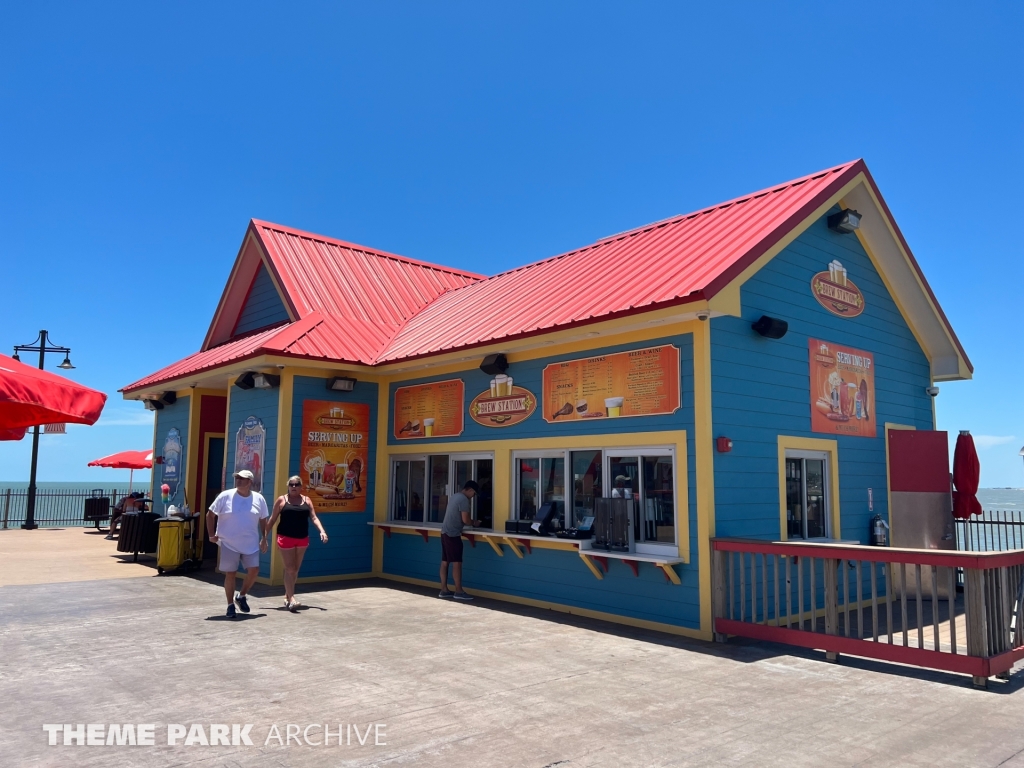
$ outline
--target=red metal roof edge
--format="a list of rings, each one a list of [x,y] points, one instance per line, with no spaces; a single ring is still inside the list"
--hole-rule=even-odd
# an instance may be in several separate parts
[[[969,370],[973,374],[974,368],[950,322],[935,295],[912,251],[871,174],[866,165],[861,161],[863,172],[901,244],[930,299],[936,311]]]
[[[685,219],[690,219],[763,196],[844,170],[864,161],[859,159],[816,172],[751,193],[747,194],[688,213],[679,214],[601,238],[589,244],[552,256],[498,273],[486,279],[492,279],[528,269],[598,247],[614,240],[618,240],[643,233]]]
[[[375,248],[330,237],[259,219],[251,219],[251,224],[256,227],[263,227],[276,230],[299,237],[334,245],[389,259],[400,261],[416,266],[470,278],[478,281],[487,279],[486,275],[475,273],[425,261],[414,259]]]

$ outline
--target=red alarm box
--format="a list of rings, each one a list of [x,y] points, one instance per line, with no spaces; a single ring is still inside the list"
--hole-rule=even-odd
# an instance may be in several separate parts
[[[716,448],[718,452],[724,453],[731,452],[734,443],[727,437],[718,437],[716,440]]]

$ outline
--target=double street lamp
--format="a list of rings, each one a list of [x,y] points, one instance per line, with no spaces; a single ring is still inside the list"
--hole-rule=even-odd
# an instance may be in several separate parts
[[[65,359],[56,367],[66,370],[74,369],[69,357],[70,353],[70,348],[48,345],[49,338],[47,330],[41,330],[35,342],[29,345],[18,345],[14,347],[13,359],[20,361],[19,352],[39,352],[38,366],[40,370],[44,369],[44,362],[46,353],[64,353]],[[36,480],[40,426],[36,425],[33,429],[33,435],[30,477],[27,499],[25,523],[21,527],[25,529],[34,529],[38,527],[34,521],[36,493]]]

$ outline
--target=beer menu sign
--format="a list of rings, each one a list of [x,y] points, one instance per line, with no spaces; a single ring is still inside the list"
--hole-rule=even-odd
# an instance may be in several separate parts
[[[550,423],[594,419],[671,414],[680,407],[681,389],[679,351],[674,345],[660,346],[551,364],[544,368],[542,391],[544,420]]]
[[[369,484],[368,473],[368,443],[370,415],[369,405],[343,402],[306,400],[303,405],[300,457],[301,474],[306,486],[306,492],[319,512],[364,512],[366,507],[366,489]]]
[[[393,434],[396,439],[406,439],[460,436],[463,430],[464,383],[460,378],[398,388],[395,392],[394,403],[394,423]]]
[[[863,295],[859,288],[848,278],[847,271],[838,260],[833,260],[828,266],[828,271],[818,273],[811,279],[811,290],[816,300],[826,309],[834,315],[850,318],[860,315],[864,310],[865,304]]]
[[[811,386],[811,432],[868,437],[877,437],[877,426],[875,411],[874,362],[870,353],[815,339],[809,339],[810,382]]]

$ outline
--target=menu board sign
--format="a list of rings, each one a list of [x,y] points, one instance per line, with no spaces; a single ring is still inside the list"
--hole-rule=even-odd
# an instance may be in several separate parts
[[[370,414],[368,405],[342,402],[307,400],[303,402],[302,435],[300,446],[300,471],[309,495],[318,512],[365,512],[368,463],[368,442]]]
[[[453,437],[461,435],[464,425],[464,384],[461,378],[398,388],[395,392],[394,411],[394,438],[399,439],[409,439],[431,437]]]
[[[811,432],[869,437],[876,437],[874,370],[873,357],[870,353],[811,338],[809,342],[811,417]]]
[[[671,414],[680,407],[680,369],[678,348],[671,345],[660,346],[551,364],[543,370],[543,415],[546,422],[559,422],[601,418]]]

